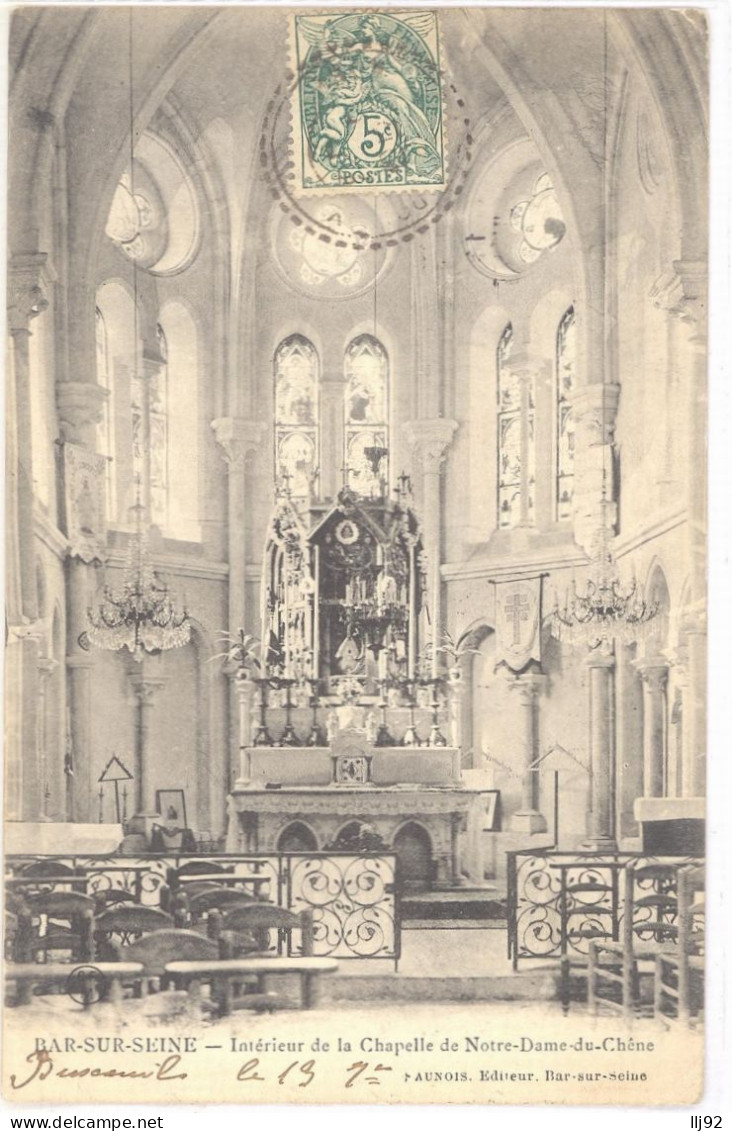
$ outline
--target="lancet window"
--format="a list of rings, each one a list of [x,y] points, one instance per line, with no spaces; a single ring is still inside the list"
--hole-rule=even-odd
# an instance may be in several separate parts
[[[519,372],[511,363],[514,342],[513,329],[509,322],[499,340],[496,356],[497,384],[498,516],[498,523],[500,530],[533,524],[534,516],[535,460],[534,400],[533,377],[529,372]]]
[[[274,364],[275,402],[275,480],[295,501],[306,502],[316,494],[319,458],[319,360],[314,346],[303,336],[295,334],[284,340],[276,350]]]
[[[388,446],[389,440],[388,417],[389,367],[386,351],[379,341],[371,335],[365,334],[354,339],[347,348],[345,360],[344,426],[346,477],[347,485],[361,497],[374,498],[383,496],[388,479]]]
[[[167,527],[168,511],[168,347],[166,336],[162,328],[159,324],[156,328],[158,352],[161,363],[149,379],[150,447],[150,504],[152,521],[162,528]]]
[[[113,384],[111,377],[108,334],[104,317],[100,309],[95,307],[96,369],[97,383],[107,391],[102,411],[102,418],[99,425],[99,451],[108,457],[105,478],[106,509],[108,517],[112,518],[115,514],[113,464],[112,458],[114,454],[113,419]]]

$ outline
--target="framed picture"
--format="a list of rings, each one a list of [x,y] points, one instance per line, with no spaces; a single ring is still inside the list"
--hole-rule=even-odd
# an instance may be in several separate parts
[[[188,828],[186,809],[185,792],[181,789],[165,789],[156,791],[156,806],[157,812],[161,817],[163,826],[167,828]]]
[[[483,821],[483,831],[500,831],[500,821],[499,804],[500,790],[488,791],[483,795],[485,807]]]

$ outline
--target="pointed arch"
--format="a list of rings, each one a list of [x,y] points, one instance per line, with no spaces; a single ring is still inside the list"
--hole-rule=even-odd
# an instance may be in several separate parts
[[[360,495],[368,497],[381,496],[389,479],[388,453],[389,443],[389,359],[383,344],[371,334],[365,333],[354,338],[346,348],[344,363],[344,443],[347,484]]]
[[[319,420],[320,406],[320,366],[318,354],[312,342],[299,333],[294,333],[281,341],[274,354],[274,375],[275,433],[274,466],[275,482],[295,500],[303,502],[313,497],[319,462],[320,434]]]
[[[296,820],[287,824],[278,836],[276,844],[276,851],[284,853],[293,852],[314,852],[318,850],[318,838],[309,824],[302,820]]]

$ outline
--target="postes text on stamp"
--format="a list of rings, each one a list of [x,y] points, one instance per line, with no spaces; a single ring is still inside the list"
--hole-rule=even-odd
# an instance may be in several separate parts
[[[398,12],[365,11],[323,15],[293,15],[293,28],[296,74],[292,112],[294,156],[298,188],[304,192],[349,189],[438,190],[445,187],[447,180],[437,11]]]

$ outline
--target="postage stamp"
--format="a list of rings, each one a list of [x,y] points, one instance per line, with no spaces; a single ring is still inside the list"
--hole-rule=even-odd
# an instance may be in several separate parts
[[[384,12],[363,11],[333,15],[293,15],[296,82],[293,92],[292,122],[294,158],[298,188],[303,191],[386,189],[443,189],[447,177],[441,80],[438,12]]]

